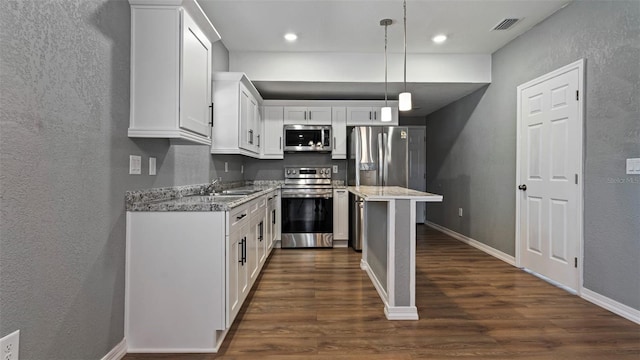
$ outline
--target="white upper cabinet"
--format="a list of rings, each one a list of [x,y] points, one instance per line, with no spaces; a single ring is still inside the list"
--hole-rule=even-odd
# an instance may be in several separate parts
[[[332,110],[333,115],[332,116],[333,145],[332,154],[332,159],[346,159],[347,151],[346,112],[346,107],[333,107]]]
[[[392,122],[381,122],[381,110],[382,106],[359,106],[347,107],[347,126],[385,126],[398,125],[398,112],[397,101],[395,106],[391,105],[392,111]]]
[[[263,111],[263,145],[261,148],[261,158],[268,159],[283,159],[284,154],[283,153],[283,106],[264,106]]]
[[[286,106],[284,109],[284,125],[331,125],[331,106],[317,107]]]
[[[214,76],[213,95],[214,109],[211,153],[216,154],[240,154],[252,157],[259,158],[263,141],[262,136],[262,123],[260,109],[263,99],[244,73],[234,72],[216,72]]]
[[[220,36],[194,0],[177,1],[171,6],[162,1],[144,0],[130,0],[132,24],[131,33],[131,97],[129,137],[164,138],[183,140],[188,143],[211,144],[211,114],[212,42],[218,41]]]

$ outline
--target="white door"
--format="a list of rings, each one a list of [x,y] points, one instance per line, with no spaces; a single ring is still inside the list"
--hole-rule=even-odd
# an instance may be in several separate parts
[[[581,100],[577,97],[581,94],[582,62],[578,62],[518,87],[519,134],[518,141],[518,192],[519,212],[518,216],[520,265],[572,290],[577,290],[579,286],[578,258],[581,241],[581,188],[578,184],[581,179],[582,149],[582,123]]]
[[[408,146],[409,150],[409,188],[412,189],[422,191],[426,191],[426,128],[418,126],[416,127],[409,127],[409,142]],[[426,203],[418,201],[416,209],[416,223],[424,223],[426,219]]]

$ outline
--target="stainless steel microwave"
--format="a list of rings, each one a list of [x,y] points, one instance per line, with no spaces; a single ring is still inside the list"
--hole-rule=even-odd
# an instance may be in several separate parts
[[[284,128],[284,151],[291,152],[331,152],[332,147],[331,126],[296,125],[286,125]]]

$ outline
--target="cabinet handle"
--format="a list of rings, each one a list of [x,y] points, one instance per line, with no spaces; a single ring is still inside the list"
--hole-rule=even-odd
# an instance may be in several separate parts
[[[370,110],[369,115],[369,119],[372,120],[372,115]]]
[[[281,151],[282,147],[282,137],[281,135],[279,142],[279,148]]]
[[[239,258],[240,258],[238,262],[242,264],[242,265],[244,264],[243,259],[243,242],[244,238],[240,240],[239,245]]]
[[[273,199],[273,197],[269,197],[267,200],[269,201]]]
[[[252,144],[253,144],[253,130],[249,130],[249,143]]]
[[[339,193],[343,193],[347,190],[335,190]]]
[[[309,113],[309,120],[312,120],[312,114],[310,110]]]
[[[245,218],[247,214],[245,213],[240,216],[238,216],[237,215],[236,220],[240,220],[244,218],[244,216]]]
[[[259,241],[262,242],[263,240],[263,224],[262,220],[259,224]]]
[[[334,137],[333,140],[333,148],[335,151],[336,147],[336,137]]]
[[[373,111],[374,119],[375,120],[377,120],[377,111]]]
[[[274,224],[275,226],[276,220],[276,210],[274,210],[276,209],[272,210],[272,224]]]
[[[257,147],[260,147],[260,134],[258,134],[257,137]]]
[[[213,105],[215,104],[211,103],[210,107],[209,105],[210,111],[210,115],[211,115],[209,124],[210,124],[211,127],[213,127],[213,117],[214,119]]]
[[[246,235],[243,239],[243,252],[242,256],[243,264],[246,263],[246,240],[247,242]]]

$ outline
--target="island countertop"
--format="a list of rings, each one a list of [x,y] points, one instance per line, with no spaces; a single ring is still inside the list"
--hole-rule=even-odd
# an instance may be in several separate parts
[[[441,195],[424,192],[396,186],[347,186],[348,191],[358,196],[362,197],[364,201],[386,201],[396,199],[413,200],[427,202],[439,202],[443,201],[443,196]]]

